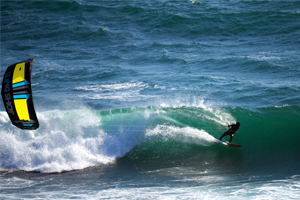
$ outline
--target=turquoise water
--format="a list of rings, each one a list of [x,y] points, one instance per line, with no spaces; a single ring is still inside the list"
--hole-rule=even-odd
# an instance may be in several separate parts
[[[300,186],[300,145],[300,95],[299,38],[300,1],[147,1],[1,1],[1,79],[8,65],[29,58],[35,58],[32,73],[33,100],[41,128],[35,131],[22,131],[11,125],[2,102],[0,106],[0,197],[6,199],[117,199],[163,199],[299,199]],[[232,148],[214,143],[227,130],[226,125],[240,121],[242,125],[233,138],[233,143],[242,144],[241,148]]]

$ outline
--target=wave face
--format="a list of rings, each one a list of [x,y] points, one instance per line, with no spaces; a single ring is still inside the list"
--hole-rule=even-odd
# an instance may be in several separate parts
[[[243,170],[250,170],[254,167],[262,168],[266,166],[279,170],[278,166],[288,162],[290,168],[296,169],[299,163],[298,154],[300,150],[298,142],[300,138],[299,133],[299,126],[295,125],[300,118],[300,107],[291,106],[264,108],[253,111],[241,108],[176,107],[167,107],[161,106],[157,107],[126,109],[106,111],[77,110],[69,111],[50,111],[37,114],[43,126],[37,131],[30,131],[26,134],[12,127],[8,118],[5,113],[1,111],[1,130],[2,140],[0,144],[1,165],[2,170],[20,170],[46,172],[59,172],[85,168],[96,165],[114,163],[120,158],[133,163],[150,162],[156,162],[161,167],[173,162],[178,162],[183,159],[189,164],[195,165],[201,163],[206,163],[206,168],[216,167],[217,163],[232,162],[237,161]],[[239,149],[227,147],[216,143],[216,138],[219,138],[226,129],[224,125],[234,123],[238,117],[243,126],[235,134],[233,142],[244,145]]]
[[[282,107],[272,107],[253,110],[238,108],[207,109],[190,107],[166,108],[163,110],[167,113],[162,116],[168,116],[168,121],[162,125],[157,125],[153,128],[146,131],[146,141],[136,147],[126,155],[127,159],[142,163],[145,162],[151,165],[152,161],[159,166],[165,164],[167,166],[177,163],[184,166],[196,166],[201,170],[215,170],[220,171],[225,170],[229,173],[235,173],[238,171],[246,173],[250,173],[254,171],[259,171],[267,173],[275,172],[279,173],[289,171],[293,173],[297,172],[299,164],[298,154],[300,150],[299,145],[299,126],[297,125],[300,115],[300,109],[296,106],[286,106]],[[236,132],[232,142],[243,146],[237,149],[226,147],[215,143],[215,138],[219,138],[226,129],[223,125],[235,122],[237,118],[242,124],[241,128]],[[229,140],[229,137],[225,137],[224,141]]]

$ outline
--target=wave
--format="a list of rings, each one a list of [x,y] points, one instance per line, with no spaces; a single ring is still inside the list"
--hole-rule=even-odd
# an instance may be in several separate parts
[[[121,109],[102,111],[95,111],[87,109],[66,111],[56,110],[38,113],[38,117],[41,123],[41,128],[36,131],[21,131],[12,126],[5,112],[0,112],[0,122],[2,139],[0,143],[0,170],[14,170],[37,171],[46,173],[67,171],[81,169],[92,166],[113,163],[121,158],[131,162],[150,161],[160,160],[161,164],[178,160],[177,158],[191,160],[195,156],[200,157],[206,162],[214,165],[215,153],[226,157],[229,153],[233,153],[233,148],[216,144],[216,140],[226,129],[224,125],[232,123],[237,119],[243,124],[236,134],[232,142],[244,145],[240,148],[235,150],[233,156],[240,157],[242,153],[247,159],[240,161],[245,164],[250,162],[254,165],[259,162],[263,164],[267,161],[278,164],[287,161],[299,164],[298,156],[300,149],[298,142],[300,138],[299,131],[300,108],[296,106],[281,106],[251,110],[240,108],[217,108],[186,106],[173,107],[167,106],[158,106],[154,107]]]
[[[5,112],[0,112],[0,122],[2,139],[0,143],[0,153],[1,159],[0,168],[3,170],[20,170],[46,172],[59,172],[85,168],[91,166],[110,163],[129,152],[136,146],[140,145],[148,138],[154,137],[158,132],[164,133],[166,138],[171,137],[173,131],[178,132],[178,137],[184,137],[192,142],[193,138],[199,137],[199,141],[195,144],[209,145],[209,141],[214,138],[204,131],[200,131],[196,129],[187,127],[183,128],[175,127],[182,123],[170,118],[166,113],[170,112],[160,108],[133,108],[129,109],[125,109],[105,111],[93,111],[88,109],[67,111],[57,110],[37,113],[41,126],[37,131],[22,131],[12,126]],[[189,136],[183,136],[186,131],[190,132]],[[164,132],[168,130],[169,135]],[[162,125],[166,123],[171,125]],[[191,133],[193,129],[194,134]]]
[[[299,133],[300,107],[296,106],[277,106],[252,110],[241,108],[223,108],[221,112],[223,116],[228,116],[233,119],[236,119],[242,123],[241,127],[235,134],[232,142],[243,146],[238,148],[224,146],[216,143],[216,138],[219,138],[227,129],[221,124],[215,112],[208,112],[203,109],[194,107],[180,107],[174,108],[168,107],[164,109],[168,114],[163,114],[165,120],[164,125],[158,125],[147,130],[143,142],[132,149],[121,158],[121,162],[131,163],[135,166],[141,166],[141,168],[152,170],[177,166],[195,167],[202,171],[221,171],[245,173],[256,170],[266,174],[271,173],[297,173],[300,162],[299,158],[300,148],[299,143],[300,135]],[[194,119],[191,114],[196,112],[198,116]],[[230,137],[226,136],[222,141],[228,141]],[[230,121],[227,117],[223,118]]]

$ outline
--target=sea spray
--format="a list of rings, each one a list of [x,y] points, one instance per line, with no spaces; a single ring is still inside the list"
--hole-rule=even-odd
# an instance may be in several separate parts
[[[165,142],[169,141],[174,140],[181,143],[194,144],[205,146],[209,146],[215,142],[215,138],[203,130],[199,130],[194,128],[189,127],[181,128],[172,126],[158,125],[158,126],[151,130],[147,130],[146,134],[146,138],[149,140],[157,139],[161,140]]]

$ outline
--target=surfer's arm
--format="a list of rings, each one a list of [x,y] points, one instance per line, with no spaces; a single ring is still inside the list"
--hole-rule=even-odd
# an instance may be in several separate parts
[[[232,125],[228,125],[229,130],[230,129],[232,129],[236,128],[236,124],[230,124]]]

